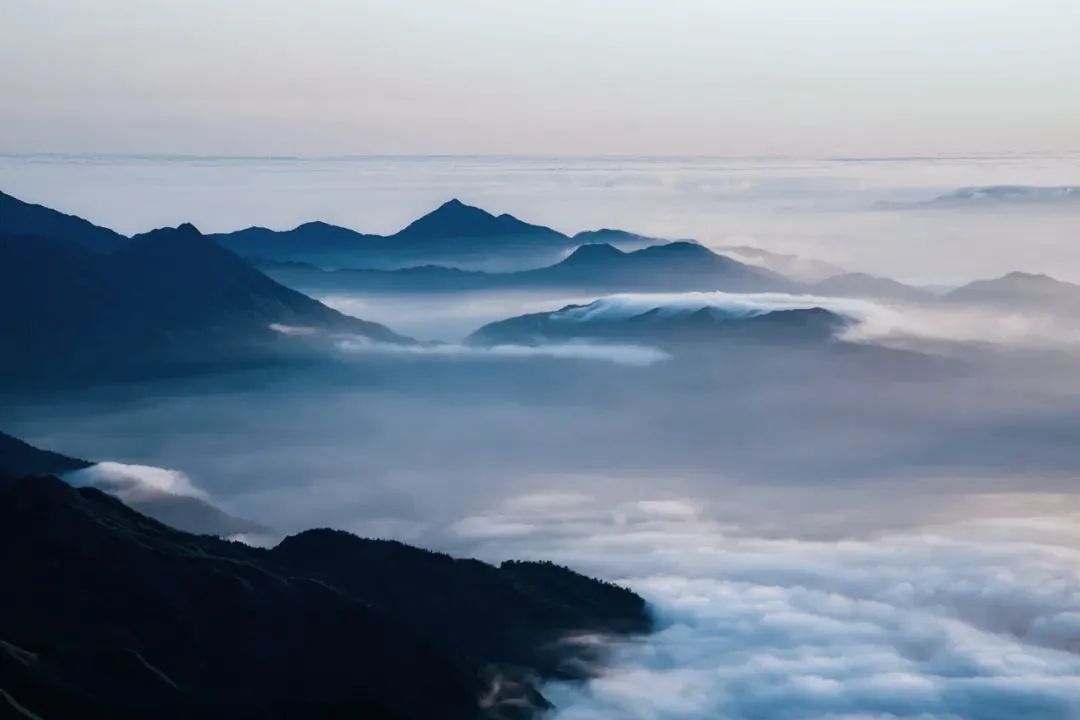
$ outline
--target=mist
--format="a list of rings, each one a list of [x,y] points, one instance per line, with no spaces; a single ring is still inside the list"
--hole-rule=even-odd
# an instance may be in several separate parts
[[[390,231],[452,195],[566,231],[615,226],[667,238],[694,237],[714,247],[752,246],[733,255],[808,280],[857,269],[930,286],[923,300],[774,293],[339,293],[319,298],[342,312],[387,325],[420,341],[403,346],[279,324],[282,339],[312,346],[287,362],[202,375],[3,398],[0,427],[30,443],[98,463],[68,479],[107,491],[147,513],[247,542],[270,542],[311,527],[331,527],[493,561],[515,558],[550,560],[632,587],[649,601],[658,632],[629,640],[584,638],[611,653],[590,681],[545,686],[556,720],[727,718],[1073,718],[1080,715],[1080,498],[1077,494],[1080,325],[1069,307],[949,301],[944,287],[1020,269],[1080,279],[1075,208],[928,209],[921,204],[963,186],[997,181],[1050,186],[1070,183],[1075,169],[1055,159],[719,160],[476,160],[466,169],[447,159],[200,160],[94,159],[75,169],[55,159],[1,158],[0,181],[18,177],[10,189],[42,203],[63,191],[66,208],[127,231],[192,219],[209,231],[258,224],[281,228],[316,218],[371,231]],[[464,339],[487,322],[568,307],[563,315],[587,328],[589,319],[713,307],[738,316],[821,306],[849,321],[832,339],[790,345],[607,343],[583,335],[571,341],[475,348]],[[258,193],[235,191],[249,177],[258,177]],[[91,179],[117,177],[107,195]],[[755,253],[754,248],[795,255],[779,259]]]

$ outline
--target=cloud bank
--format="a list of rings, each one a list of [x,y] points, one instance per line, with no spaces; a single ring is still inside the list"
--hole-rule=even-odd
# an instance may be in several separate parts
[[[612,644],[614,665],[586,684],[555,683],[545,688],[558,720],[597,720],[615,717],[648,720],[685,720],[716,717],[737,720],[916,718],[923,720],[1003,720],[1023,717],[1066,720],[1080,716],[1080,539],[1075,516],[972,520],[864,540],[818,541],[747,537],[706,518],[692,502],[670,498],[606,506],[585,496],[559,495],[546,502],[543,496],[508,503],[489,516],[475,516],[454,526],[453,532],[495,552],[543,556],[600,574],[623,572],[623,581],[650,600],[662,629],[652,636]]]
[[[210,497],[206,492],[194,485],[188,476],[181,471],[151,466],[113,462],[101,462],[87,468],[70,473],[65,478],[74,485],[95,487],[116,496],[124,502],[138,502],[157,498],[163,496],[179,496],[210,502]]]

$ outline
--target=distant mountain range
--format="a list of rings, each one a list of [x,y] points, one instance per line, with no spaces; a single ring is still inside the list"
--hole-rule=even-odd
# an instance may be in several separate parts
[[[796,284],[769,270],[740,263],[690,241],[677,241],[625,252],[607,243],[582,245],[564,259],[550,266],[533,270],[503,273],[468,271],[438,266],[423,266],[398,270],[347,270],[327,271],[303,264],[277,264],[260,266],[267,274],[284,283],[310,292],[353,291],[400,293],[469,291],[474,290],[554,288],[589,292],[720,290],[736,292],[765,291],[790,291],[797,288]]]
[[[885,209],[979,209],[1001,207],[1051,207],[1080,210],[1080,186],[1044,186],[998,185],[991,186],[965,187],[940,195],[928,200],[907,203],[891,202],[878,203],[878,208]]]
[[[598,659],[595,650],[562,642],[569,634],[646,632],[650,626],[644,602],[632,592],[550,564],[509,562],[496,566],[330,530],[312,530],[288,538],[270,550],[177,531],[140,514],[96,489],[71,487],[53,476],[0,477],[0,570],[7,590],[0,624],[0,715],[21,718],[212,718],[244,720],[358,718],[377,720],[536,719],[550,706],[536,688],[540,679],[578,675]]]
[[[0,357],[0,384],[19,386],[41,384],[82,384],[102,380],[147,377],[265,360],[300,348],[298,338],[288,335],[295,328],[354,334],[385,342],[411,342],[380,325],[345,316],[296,291],[278,284],[189,225],[138,235],[111,252],[95,252],[80,244],[48,236],[0,235],[0,336],[9,350]]]
[[[394,234],[386,236],[365,234],[320,222],[308,223],[288,231],[275,231],[257,227],[212,236],[221,244],[244,256],[270,261],[301,262],[332,269],[397,269],[428,264],[471,270],[505,271],[549,264],[579,245],[599,239],[630,247],[639,247],[652,243],[655,239],[617,230],[592,231],[569,236],[547,227],[524,222],[508,214],[495,215],[453,199]]]
[[[484,325],[467,339],[470,344],[481,345],[519,344],[531,345],[554,341],[576,340],[634,342],[665,345],[671,344],[722,343],[728,341],[777,344],[827,342],[851,322],[845,318],[824,308],[786,309],[752,313],[739,313],[688,301],[678,306],[659,305],[645,310],[620,308],[616,300],[602,299],[588,305],[570,305],[556,311],[524,315]]]

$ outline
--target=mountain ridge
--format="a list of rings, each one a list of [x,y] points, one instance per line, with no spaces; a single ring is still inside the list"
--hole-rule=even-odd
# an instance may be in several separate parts
[[[0,559],[6,582],[14,587],[54,589],[50,593],[11,593],[0,621],[0,684],[9,700],[41,717],[194,718],[356,717],[419,720],[438,715],[445,718],[538,718],[549,706],[537,690],[535,677],[561,677],[573,651],[557,641],[572,632],[645,632],[651,627],[643,600],[629,591],[543,564],[493,566],[385,541],[365,540],[339,531],[315,530],[292,536],[272,549],[261,549],[178,531],[143,516],[93,488],[75,489],[49,476],[0,477]],[[326,549],[331,545],[347,559],[338,563]]]

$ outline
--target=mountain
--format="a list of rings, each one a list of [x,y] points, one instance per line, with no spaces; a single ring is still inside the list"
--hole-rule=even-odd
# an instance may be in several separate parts
[[[670,240],[648,236],[617,229],[603,228],[598,230],[582,231],[572,236],[573,243],[578,246],[590,244],[609,244],[614,245],[624,250],[638,249],[652,245],[663,244],[670,242]]]
[[[608,244],[582,246],[560,263],[550,267],[518,274],[518,280],[526,284],[628,291],[636,290],[678,291],[695,290],[758,291],[777,290],[791,286],[786,279],[770,271],[749,266],[713,252],[704,246],[689,241],[678,241],[625,253]]]
[[[366,718],[395,720],[538,717],[548,705],[536,689],[537,678],[564,676],[567,668],[580,666],[573,646],[559,641],[573,633],[642,632],[650,628],[643,601],[631,592],[552,565],[508,562],[498,567],[384,541],[365,540],[337,531],[313,530],[288,538],[270,550],[179,532],[143,516],[95,489],[70,487],[56,478],[40,476],[0,479],[0,567],[6,586],[0,623],[0,706],[16,717],[205,718]]]
[[[1031,309],[1052,312],[1072,312],[1080,310],[1080,285],[1064,282],[1043,274],[1013,272],[1001,277],[975,281],[954,289],[945,296],[946,300],[955,302],[989,304],[1016,309]]]
[[[423,266],[399,270],[350,270],[324,271],[310,265],[294,264],[262,265],[262,270],[283,283],[309,291],[446,292],[488,289],[526,289],[555,288],[586,291],[681,291],[694,290],[769,291],[792,290],[796,285],[768,270],[747,265],[717,254],[695,242],[678,241],[627,252],[606,243],[583,245],[557,263],[540,269],[506,273],[468,271],[438,266]]]
[[[553,341],[586,340],[637,342],[660,344],[712,343],[723,342],[789,343],[826,342],[849,323],[840,315],[818,307],[751,313],[730,311],[691,301],[675,306],[636,307],[623,305],[618,298],[598,300],[587,305],[569,305],[557,311],[524,315],[486,325],[469,337],[466,342],[477,345],[518,344],[530,345]]]
[[[571,238],[550,228],[524,222],[508,214],[497,215],[452,199],[393,234],[386,236],[364,234],[324,223],[307,223],[287,232],[253,228],[213,236],[218,242],[242,255],[272,262],[303,262],[322,267],[393,269],[434,263],[465,269],[505,270],[540,265],[557,260],[574,242]]]
[[[0,191],[0,235],[34,235],[56,240],[63,240],[75,243],[95,251],[104,252],[115,250],[127,242],[127,238],[109,229],[98,226],[76,216],[68,215],[40,205],[27,203]]]
[[[909,203],[878,203],[879,209],[983,209],[1005,207],[1034,207],[1041,208],[1052,207],[1064,209],[1080,209],[1080,186],[1044,186],[998,185],[960,188],[924,201]]]
[[[7,350],[0,357],[4,384],[66,383],[85,384],[103,380],[145,377],[263,361],[301,350],[300,339],[291,335],[315,331],[358,334],[381,342],[408,342],[385,327],[345,316],[302,294],[278,284],[188,224],[136,236],[111,253],[97,253],[70,242],[43,237],[0,235],[0,335]]]
[[[71,472],[89,467],[93,463],[83,460],[69,457],[53,452],[39,449],[0,431],[0,475],[7,475],[17,477],[28,475],[50,475]]]
[[[137,477],[117,472],[116,468],[131,467],[110,463],[100,464],[37,448],[17,438],[0,432],[0,476],[58,475],[74,486],[91,486],[118,497],[135,510],[177,529],[200,534],[211,534],[226,537],[242,534],[262,534],[268,532],[266,528],[256,523],[232,516],[201,497],[178,494],[138,481]]]
[[[809,290],[816,294],[826,296],[868,298],[917,302],[934,300],[937,296],[924,290],[888,278],[861,273],[845,273],[826,278],[810,286]]]
[[[726,246],[716,249],[719,253],[746,264],[765,268],[796,281],[810,283],[818,282],[833,276],[845,274],[847,271],[843,268],[828,262],[812,258],[808,258],[793,254],[773,252],[751,246]]]
[[[544,241],[553,241],[564,245],[568,239],[565,235],[546,227],[526,223],[508,214],[494,215],[479,208],[467,205],[456,199],[451,199],[436,209],[416,220],[391,237],[400,240],[434,240],[439,241],[455,238],[481,238],[492,237],[519,240],[532,238]]]

